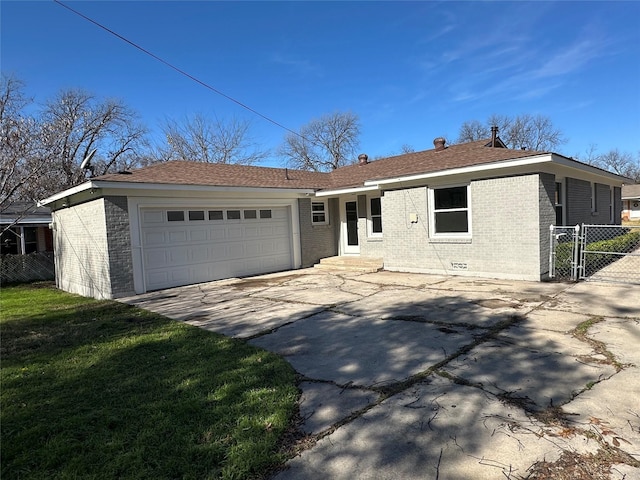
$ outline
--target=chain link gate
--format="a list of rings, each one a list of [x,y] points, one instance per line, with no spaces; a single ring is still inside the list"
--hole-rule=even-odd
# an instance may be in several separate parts
[[[568,280],[575,281],[587,279],[605,281],[640,284],[640,226],[600,225],[583,225],[573,227],[550,226],[550,242],[549,277],[561,280]]]

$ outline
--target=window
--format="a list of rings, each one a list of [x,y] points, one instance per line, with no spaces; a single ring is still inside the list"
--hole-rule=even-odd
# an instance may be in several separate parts
[[[178,221],[184,221],[184,211],[167,211],[167,219],[169,222]]]
[[[219,210],[208,211],[208,217],[210,221],[213,220],[223,220],[223,211]]]
[[[597,199],[597,185],[594,181],[594,183],[591,183],[591,212],[593,213],[597,213],[597,204],[598,206]]]
[[[244,210],[244,218],[247,219],[256,219],[257,217],[257,211],[255,210]]]
[[[469,193],[469,185],[452,187],[430,189],[430,204],[432,208],[431,225],[431,232],[433,235],[456,236],[467,236],[471,233],[470,222]]]
[[[203,221],[205,217],[204,212],[205,211],[189,211],[188,216],[190,221]]]
[[[382,236],[382,221],[381,200],[380,196],[374,198],[370,198],[369,205],[370,203],[369,214],[370,225],[369,232],[369,236]]]
[[[24,243],[24,254],[27,254],[37,252],[37,232],[36,227],[22,227]]]
[[[327,201],[312,201],[311,204],[312,224],[318,225],[321,224],[327,224],[328,222]]]
[[[609,220],[610,224],[615,224],[614,213],[615,199],[614,192],[614,188],[610,186],[609,189],[610,194],[609,195],[609,208],[610,218]]]
[[[260,210],[260,218],[263,219],[268,219],[272,218],[272,211],[270,210]]]
[[[558,182],[555,182],[555,199],[554,197],[555,214],[556,218],[555,223],[556,226],[560,226],[564,225],[563,216],[563,196],[564,194],[563,189],[563,185],[562,181]]]
[[[241,217],[241,212],[238,210],[228,210],[227,213],[227,219],[230,220],[239,220]]]

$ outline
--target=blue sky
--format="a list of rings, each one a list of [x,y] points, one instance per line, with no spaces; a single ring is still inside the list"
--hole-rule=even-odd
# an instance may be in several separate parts
[[[568,156],[583,155],[592,143],[602,153],[614,148],[637,155],[640,142],[640,2],[266,2],[71,1],[65,3],[190,74],[294,131],[314,118],[336,111],[356,112],[361,121],[360,151],[375,157],[399,153],[405,143],[417,150],[433,148],[432,140],[439,135],[455,141],[462,122],[475,119],[483,121],[491,114],[514,115],[525,113],[547,115],[570,141],[557,150]],[[166,117],[178,119],[197,113],[224,119],[234,117],[250,121],[253,139],[273,150],[283,141],[285,131],[185,77],[54,2],[4,1],[0,4],[2,72],[15,74],[27,83],[27,93],[41,103],[63,88],[80,87],[102,97],[118,97],[135,110],[153,132]],[[274,156],[264,164],[280,165]]]

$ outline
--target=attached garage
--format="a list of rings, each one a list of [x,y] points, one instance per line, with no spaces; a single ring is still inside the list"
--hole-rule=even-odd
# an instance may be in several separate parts
[[[190,207],[186,208],[144,208],[140,210],[142,255],[145,287],[146,291],[227,278],[271,272],[293,268],[293,259],[291,217],[288,207],[235,208]]]

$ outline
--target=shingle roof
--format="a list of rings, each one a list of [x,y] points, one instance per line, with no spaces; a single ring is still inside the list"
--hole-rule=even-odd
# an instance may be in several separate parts
[[[227,186],[304,189],[336,189],[360,186],[367,180],[377,180],[402,176],[426,173],[533,156],[548,153],[487,147],[488,139],[464,144],[450,146],[440,151],[434,149],[395,156],[373,161],[364,165],[357,164],[343,167],[329,173],[325,173],[264,167],[179,161],[159,163],[133,171],[129,174],[110,174],[94,178],[94,180],[122,182],[214,186]]]
[[[640,184],[634,184],[630,185],[624,185],[622,188],[622,198],[640,198]]]

